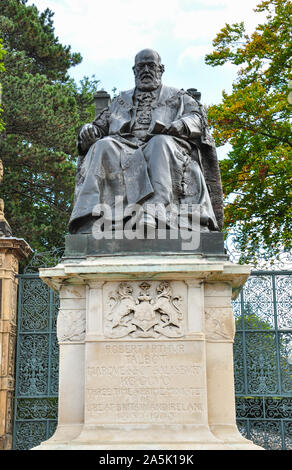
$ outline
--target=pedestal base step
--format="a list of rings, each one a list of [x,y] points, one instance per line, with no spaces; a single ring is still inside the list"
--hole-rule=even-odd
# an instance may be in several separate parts
[[[114,445],[106,443],[94,444],[78,444],[68,443],[42,444],[30,450],[66,450],[70,451],[75,450],[144,450],[264,450],[263,448],[254,444],[248,440],[246,444],[240,443],[226,444],[228,443],[220,443],[216,444],[207,442],[194,444],[190,443],[164,443],[160,445],[159,443],[155,444],[137,444],[133,445],[123,444],[116,444]]]
[[[84,426],[82,430],[78,432],[78,426],[72,428],[69,426],[60,426],[52,438],[31,450],[263,450],[263,448],[256,445],[242,436],[238,431],[236,427],[228,427],[213,433],[208,426],[174,426],[170,429],[165,429],[166,433],[161,430],[160,437],[157,435],[158,429],[154,426],[147,427],[140,429],[135,426],[131,430],[131,426],[126,429],[116,429],[114,435],[113,433],[115,426],[110,427],[94,426]]]

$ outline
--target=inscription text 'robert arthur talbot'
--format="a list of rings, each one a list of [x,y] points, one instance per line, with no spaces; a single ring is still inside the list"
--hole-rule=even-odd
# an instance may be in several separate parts
[[[144,423],[204,423],[206,411],[204,388],[203,344],[199,342],[183,341],[181,340],[174,344],[165,342],[161,345],[145,342],[131,344],[132,349],[128,343],[120,343],[102,342],[90,345],[89,356],[93,359],[88,361],[86,373],[86,406],[87,422],[102,423]]]

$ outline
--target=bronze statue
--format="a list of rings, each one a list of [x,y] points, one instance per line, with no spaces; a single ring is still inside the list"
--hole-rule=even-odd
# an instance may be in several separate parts
[[[161,80],[164,69],[159,54],[151,49],[144,49],[136,55],[133,69],[135,77],[135,89],[123,92],[112,100],[110,106],[102,111],[91,124],[84,124],[78,138],[79,159],[77,173],[74,206],[69,225],[70,233],[88,233],[96,218],[93,211],[96,204],[107,204],[113,208],[116,196],[122,198],[125,207],[139,204],[142,208],[138,223],[152,227],[157,227],[157,212],[151,213],[151,206],[156,205],[167,209],[161,212],[161,216],[166,218],[165,222],[167,227],[171,227],[171,207],[181,204],[200,204],[200,231],[221,231],[223,219],[222,189],[216,151],[213,140],[209,134],[204,109],[200,103],[196,91],[191,89],[186,91],[162,85]]]

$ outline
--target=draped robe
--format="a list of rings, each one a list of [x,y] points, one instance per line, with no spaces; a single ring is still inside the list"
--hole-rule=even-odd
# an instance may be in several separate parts
[[[125,207],[134,204],[139,204],[146,208],[151,204],[166,206],[184,204],[200,204],[200,230],[218,230],[218,226],[202,170],[201,159],[198,142],[202,139],[203,126],[201,112],[197,101],[184,91],[162,85],[156,91],[144,92],[134,89],[122,93],[112,101],[111,105],[100,113],[93,123],[98,134],[98,140],[88,149],[80,139],[78,143],[79,158],[73,211],[69,223],[70,233],[87,232],[87,222],[91,220],[96,204],[108,204],[113,209],[117,196],[122,197]],[[165,134],[164,127],[177,121],[183,124],[182,129],[177,136]]]

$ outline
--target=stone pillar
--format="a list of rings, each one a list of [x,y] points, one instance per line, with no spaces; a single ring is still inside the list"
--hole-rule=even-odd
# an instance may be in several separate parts
[[[57,433],[58,439],[66,438],[73,439],[80,433],[84,419],[84,357],[86,318],[86,284],[72,285],[65,283],[60,287],[60,308],[57,323],[57,333],[59,345],[60,362],[59,373],[58,427]],[[71,373],[67,373],[70,369]]]
[[[232,281],[226,282],[205,282],[205,303],[204,307],[205,317],[205,325],[207,369],[208,406],[209,422],[210,428],[215,436],[229,443],[238,443],[242,437],[239,433],[236,425],[235,402],[234,377],[233,362],[233,344],[235,332],[235,322],[231,303],[232,295]]]
[[[106,91],[102,90],[100,90],[95,94],[94,99],[96,110],[96,115],[100,114],[101,110],[102,111],[109,106],[110,100],[110,96]]]
[[[37,450],[124,449],[184,449],[205,450],[260,449],[238,432],[235,421],[235,407],[232,345],[234,334],[234,322],[231,304],[233,292],[237,292],[249,275],[249,267],[235,265],[224,259],[211,259],[188,255],[171,254],[165,257],[161,255],[89,257],[82,260],[65,260],[54,268],[40,269],[40,275],[49,286],[61,292],[61,303],[57,326],[60,351],[59,419],[57,431],[52,438],[38,446]]]
[[[13,404],[15,355],[16,339],[17,303],[17,277],[19,261],[27,258],[32,251],[27,243],[22,239],[12,237],[4,238],[0,238],[0,450],[9,450],[12,446]]]

